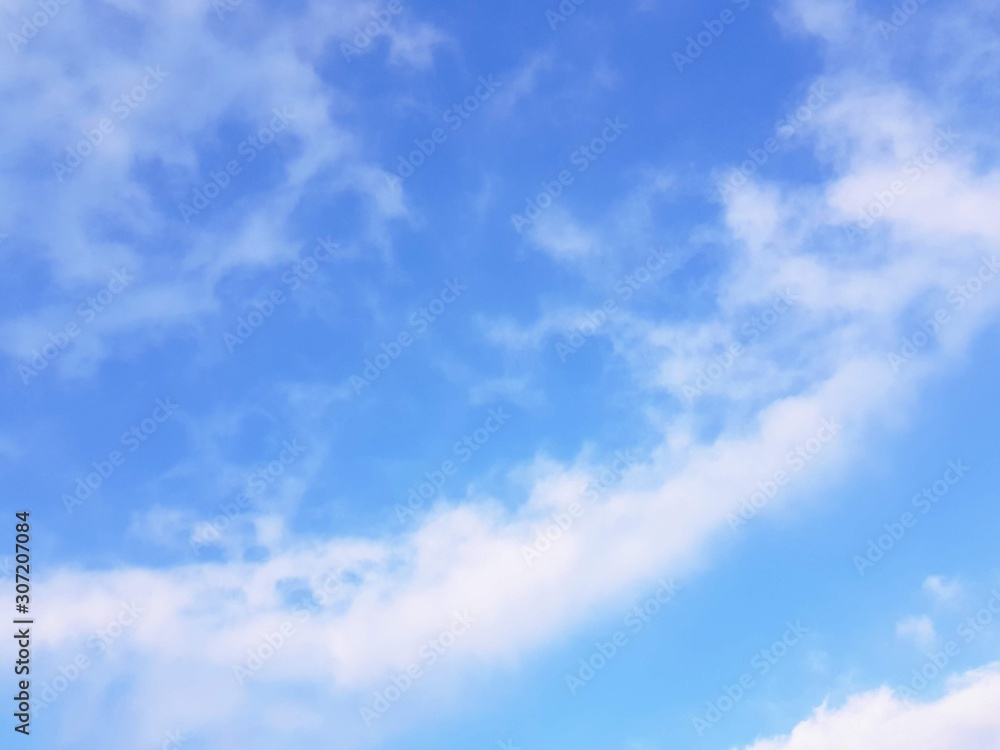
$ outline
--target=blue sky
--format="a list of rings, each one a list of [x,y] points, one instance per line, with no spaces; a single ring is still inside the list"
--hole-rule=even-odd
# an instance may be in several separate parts
[[[995,546],[999,280],[996,11],[986,2],[626,2],[507,3],[471,8],[455,2],[35,2],[5,10],[0,227],[1,468],[12,537],[15,510],[32,513],[33,733],[0,742],[48,748],[602,748],[613,749],[1000,748],[1000,559]],[[14,597],[10,555],[3,558],[4,590]]]

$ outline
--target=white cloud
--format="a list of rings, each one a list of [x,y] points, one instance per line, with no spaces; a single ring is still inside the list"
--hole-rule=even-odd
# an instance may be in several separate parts
[[[600,250],[600,240],[592,231],[583,226],[559,208],[551,208],[537,219],[528,231],[529,240],[542,250],[560,261],[583,261]]]
[[[951,579],[938,575],[931,575],[923,582],[923,589],[934,599],[935,603],[942,604],[948,604],[953,603],[956,598],[960,596],[963,590],[961,582],[955,579]]]
[[[786,736],[755,742],[745,750],[837,750],[878,748],[882,750],[976,750],[1000,747],[1000,713],[995,709],[1000,703],[1000,667],[994,666],[967,673],[950,681],[946,695],[937,700],[922,702],[900,699],[887,688],[852,696],[841,708],[833,709],[824,704]]]
[[[909,616],[899,621],[896,626],[896,633],[899,637],[910,641],[920,648],[928,648],[934,644],[936,637],[936,633],[933,621],[927,616]]]
[[[73,375],[90,373],[106,357],[154,343],[160,334],[189,335],[191,324],[243,302],[227,298],[219,283],[229,275],[266,271],[291,259],[310,238],[296,237],[292,215],[311,194],[360,197],[366,238],[385,248],[387,223],[408,217],[402,195],[389,190],[383,171],[365,154],[365,130],[340,120],[353,103],[320,72],[331,49],[371,20],[377,5],[361,0],[301,3],[292,11],[274,14],[251,3],[239,3],[220,19],[212,2],[166,3],[118,2],[100,12],[81,4],[60,5],[59,13],[0,74],[8,115],[0,126],[0,161],[19,164],[26,149],[42,155],[43,169],[6,181],[0,189],[0,228],[17,227],[4,244],[4,258],[13,264],[28,254],[43,265],[48,281],[32,310],[2,322],[1,351],[18,359],[47,342],[47,333],[74,314],[67,301],[83,299],[114,269],[124,266],[139,279],[117,306],[75,342],[79,352],[58,361],[54,369]],[[444,36],[431,26],[408,16],[389,26],[391,63],[426,67]],[[229,159],[239,162],[240,201],[229,202],[227,190],[187,222],[177,207],[224,170]],[[86,139],[104,117],[113,127],[78,165],[58,180],[49,162],[67,163],[67,149]],[[275,110],[289,113],[290,121],[251,160],[240,141],[269,123]],[[253,190],[248,175],[266,158],[278,159],[266,191]],[[95,41],[115,38],[116,24],[125,24],[143,43],[120,45]],[[158,71],[156,84],[139,100],[129,97],[151,69]],[[51,221],[52,206],[59,205],[59,221]]]
[[[162,546],[176,546],[187,541],[187,537],[195,521],[190,512],[174,508],[166,508],[159,506],[154,506],[148,510],[133,514],[129,529],[129,534],[144,542],[148,542]]]
[[[531,54],[513,70],[501,78],[502,89],[493,96],[493,102],[492,111],[498,115],[504,117],[510,114],[521,100],[533,93],[538,85],[538,81],[542,74],[550,70],[555,58],[553,53],[548,51]]]
[[[290,535],[272,515],[260,518],[252,542],[268,548],[267,560],[252,563],[236,552],[225,562],[180,565],[170,569],[59,570],[37,585],[46,608],[38,645],[59,656],[108,618],[121,599],[148,599],[150,611],[122,636],[133,660],[115,668],[143,674],[135,700],[147,712],[194,680],[212,691],[176,698],[171,715],[207,732],[223,732],[237,715],[246,732],[268,727],[231,680],[231,667],[266,634],[294,615],[281,586],[310,572],[349,569],[354,581],[320,612],[296,625],[296,635],[253,681],[257,691],[302,681],[318,686],[316,703],[369,689],[413,660],[422,643],[445,627],[454,610],[468,610],[477,622],[448,655],[454,668],[501,664],[552,642],[584,624],[589,617],[662,576],[690,574],[745,495],[826,419],[842,420],[844,436],[815,459],[808,472],[831,482],[852,451],[863,450],[867,425],[895,416],[924,374],[947,364],[995,316],[1000,294],[982,295],[939,334],[942,357],[928,352],[897,375],[885,361],[920,300],[944,297],[951,285],[967,277],[1000,237],[995,219],[979,215],[977,207],[1000,200],[1000,173],[968,168],[958,149],[948,153],[901,210],[852,250],[831,235],[850,216],[847,207],[886,174],[887,155],[904,155],[937,125],[932,108],[890,85],[857,87],[845,76],[839,105],[814,124],[819,158],[831,174],[822,189],[755,181],[724,206],[724,228],[730,235],[731,267],[712,294],[717,308],[703,320],[635,325],[645,336],[628,338],[634,363],[664,376],[650,384],[666,390],[700,361],[709,363],[717,334],[739,329],[753,311],[790,287],[803,300],[745,362],[751,366],[738,378],[721,380],[718,394],[742,402],[709,443],[693,439],[697,412],[661,422],[662,443],[586,511],[536,563],[528,566],[521,552],[552,512],[583,496],[589,467],[584,460],[550,467],[513,504],[477,496],[461,507],[444,506],[409,533],[390,536],[309,540]],[[892,747],[927,750],[956,746],[953,738],[997,737],[995,671],[975,675],[940,702],[917,706],[899,701],[886,691],[860,696],[839,711],[822,710],[790,736],[754,748]],[[577,318],[560,311],[523,330],[496,326],[494,337],[532,347]],[[279,56],[301,96],[314,92],[314,75],[300,61]],[[590,246],[587,236],[549,237],[553,246],[574,256]],[[297,100],[321,122],[316,130],[300,134],[308,147],[334,132],[333,125]],[[261,260],[247,244],[229,260],[241,265]],[[802,492],[791,486],[773,505],[799,500]],[[904,626],[904,634],[927,636],[925,623]]]
[[[438,46],[448,43],[449,39],[444,33],[430,24],[419,22],[412,24],[405,25],[400,29],[390,27],[388,32],[391,42],[390,60],[394,63],[422,68],[427,68],[433,65],[435,51]]]
[[[854,21],[854,1],[845,2],[836,0],[792,0],[779,10],[777,16],[790,28],[807,34],[835,39],[841,38],[851,27]]]

